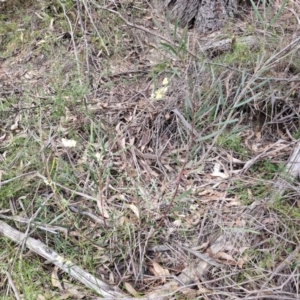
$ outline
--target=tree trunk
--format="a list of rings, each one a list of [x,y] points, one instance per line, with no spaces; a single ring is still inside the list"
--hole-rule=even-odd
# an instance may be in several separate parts
[[[166,0],[166,6],[170,13],[171,18],[174,22],[177,18],[180,26],[183,27],[187,26],[190,28],[194,27],[200,33],[205,33],[219,29],[223,26],[225,22],[229,17],[233,17],[237,9],[237,0]]]

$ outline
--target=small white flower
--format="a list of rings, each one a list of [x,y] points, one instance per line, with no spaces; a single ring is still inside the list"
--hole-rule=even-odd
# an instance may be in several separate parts
[[[182,220],[178,219],[174,221],[173,222],[173,226],[176,227],[180,227],[182,222],[180,221]]]
[[[152,99],[157,100],[162,100],[164,97],[168,89],[168,88],[169,87],[165,86],[161,88],[157,90],[156,90],[154,94],[151,95]]]
[[[51,186],[51,183],[49,181],[49,179],[48,181],[45,177],[44,182],[47,186]]]
[[[75,147],[77,143],[75,140],[70,140],[63,138],[62,139],[62,145],[67,148]]]
[[[169,84],[169,79],[168,78],[164,78],[163,82],[161,83],[165,86]]]
[[[191,204],[190,206],[190,210],[195,211],[199,208],[199,205],[197,204]]]
[[[102,157],[101,153],[97,152],[96,154],[95,152],[95,155],[97,162],[101,162],[102,161]]]
[[[214,170],[212,174],[210,175],[216,177],[220,177],[224,179],[228,179],[230,177],[228,171],[218,163],[215,163],[214,168]]]

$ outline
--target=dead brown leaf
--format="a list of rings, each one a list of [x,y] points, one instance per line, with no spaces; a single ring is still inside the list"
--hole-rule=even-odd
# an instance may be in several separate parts
[[[59,290],[63,290],[63,289],[62,285],[58,276],[58,268],[59,267],[55,266],[51,274],[51,282],[53,286],[58,288]]]
[[[219,252],[214,255],[215,260],[216,259],[220,259],[223,263],[231,265],[236,265],[237,263],[232,256],[224,252]]]
[[[124,287],[132,296],[137,297],[138,297],[139,294],[130,283],[126,282],[124,282]]]
[[[161,277],[162,284],[163,283],[167,282],[166,281],[166,276],[170,275],[169,274],[169,271],[166,269],[165,269],[160,265],[158,263],[154,261],[153,264],[153,268],[150,268],[150,269],[155,276],[160,277]]]
[[[127,207],[131,209],[134,213],[139,220],[140,218],[140,212],[137,206],[133,204],[128,204]]]
[[[238,267],[242,269],[243,266],[246,262],[247,264],[248,259],[247,256],[245,256],[243,257],[238,259],[237,263]]]

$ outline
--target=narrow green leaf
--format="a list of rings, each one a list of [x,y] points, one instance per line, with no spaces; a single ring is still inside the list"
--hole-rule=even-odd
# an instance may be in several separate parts
[[[176,38],[178,26],[179,25],[179,21],[177,18],[174,25],[174,38]]]
[[[161,30],[162,31],[164,31],[164,29],[159,21],[158,22],[155,18],[151,19],[153,20],[153,22],[157,28]]]
[[[242,72],[241,82],[241,86],[245,86],[245,79],[246,81],[245,71]]]
[[[207,140],[208,140],[214,137],[220,133],[221,133],[222,129],[220,130],[219,130],[210,134],[206,136],[202,136],[195,140],[198,142],[201,142]]]
[[[218,81],[219,95],[217,105],[215,110],[214,119],[215,121],[217,118],[217,114],[219,113],[219,109],[222,104],[224,104],[225,101],[224,100],[223,90],[222,85],[220,81]]]
[[[166,48],[166,49],[171,51],[172,52],[176,55],[177,55],[177,51],[170,45],[166,43],[161,42],[160,45],[164,47],[162,48]]]
[[[174,199],[175,201],[180,200],[184,198],[190,194],[191,193],[191,189],[188,190],[179,195]]]
[[[256,98],[260,96],[262,94],[261,92],[257,94],[256,94],[253,96],[244,101],[238,103],[233,106],[232,109],[235,109],[248,103],[252,101]]]
[[[263,22],[263,18],[259,12],[257,7],[253,0],[250,0],[252,6],[256,16],[261,22]]]
[[[269,79],[266,79],[260,83],[254,87],[253,86],[252,91],[254,91],[265,85],[267,83],[269,83]]]
[[[94,133],[93,122],[91,122],[90,129],[90,135],[89,139],[91,144],[95,143],[94,142]]]
[[[238,232],[247,233],[260,234],[260,232],[250,229],[244,228],[238,228],[235,227],[231,228],[226,228],[231,231]]]
[[[232,120],[228,120],[215,124],[212,125],[216,126],[227,125],[235,123],[239,121],[239,119],[234,119]]]
[[[284,0],[280,8],[276,14],[272,19],[270,23],[271,26],[274,25],[274,24],[282,13],[282,12],[286,5],[288,1],[289,0]]]

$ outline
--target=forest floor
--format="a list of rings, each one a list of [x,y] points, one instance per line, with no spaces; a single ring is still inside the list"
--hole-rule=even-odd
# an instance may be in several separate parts
[[[182,29],[168,21],[168,15],[152,2],[124,0],[116,1],[59,1],[8,1],[0,3],[0,289],[0,299],[262,299],[299,299],[300,202],[298,174],[289,171],[291,156],[300,139],[300,37],[300,1],[275,1],[273,7],[262,5],[249,7],[217,32],[201,36],[192,29]]]

